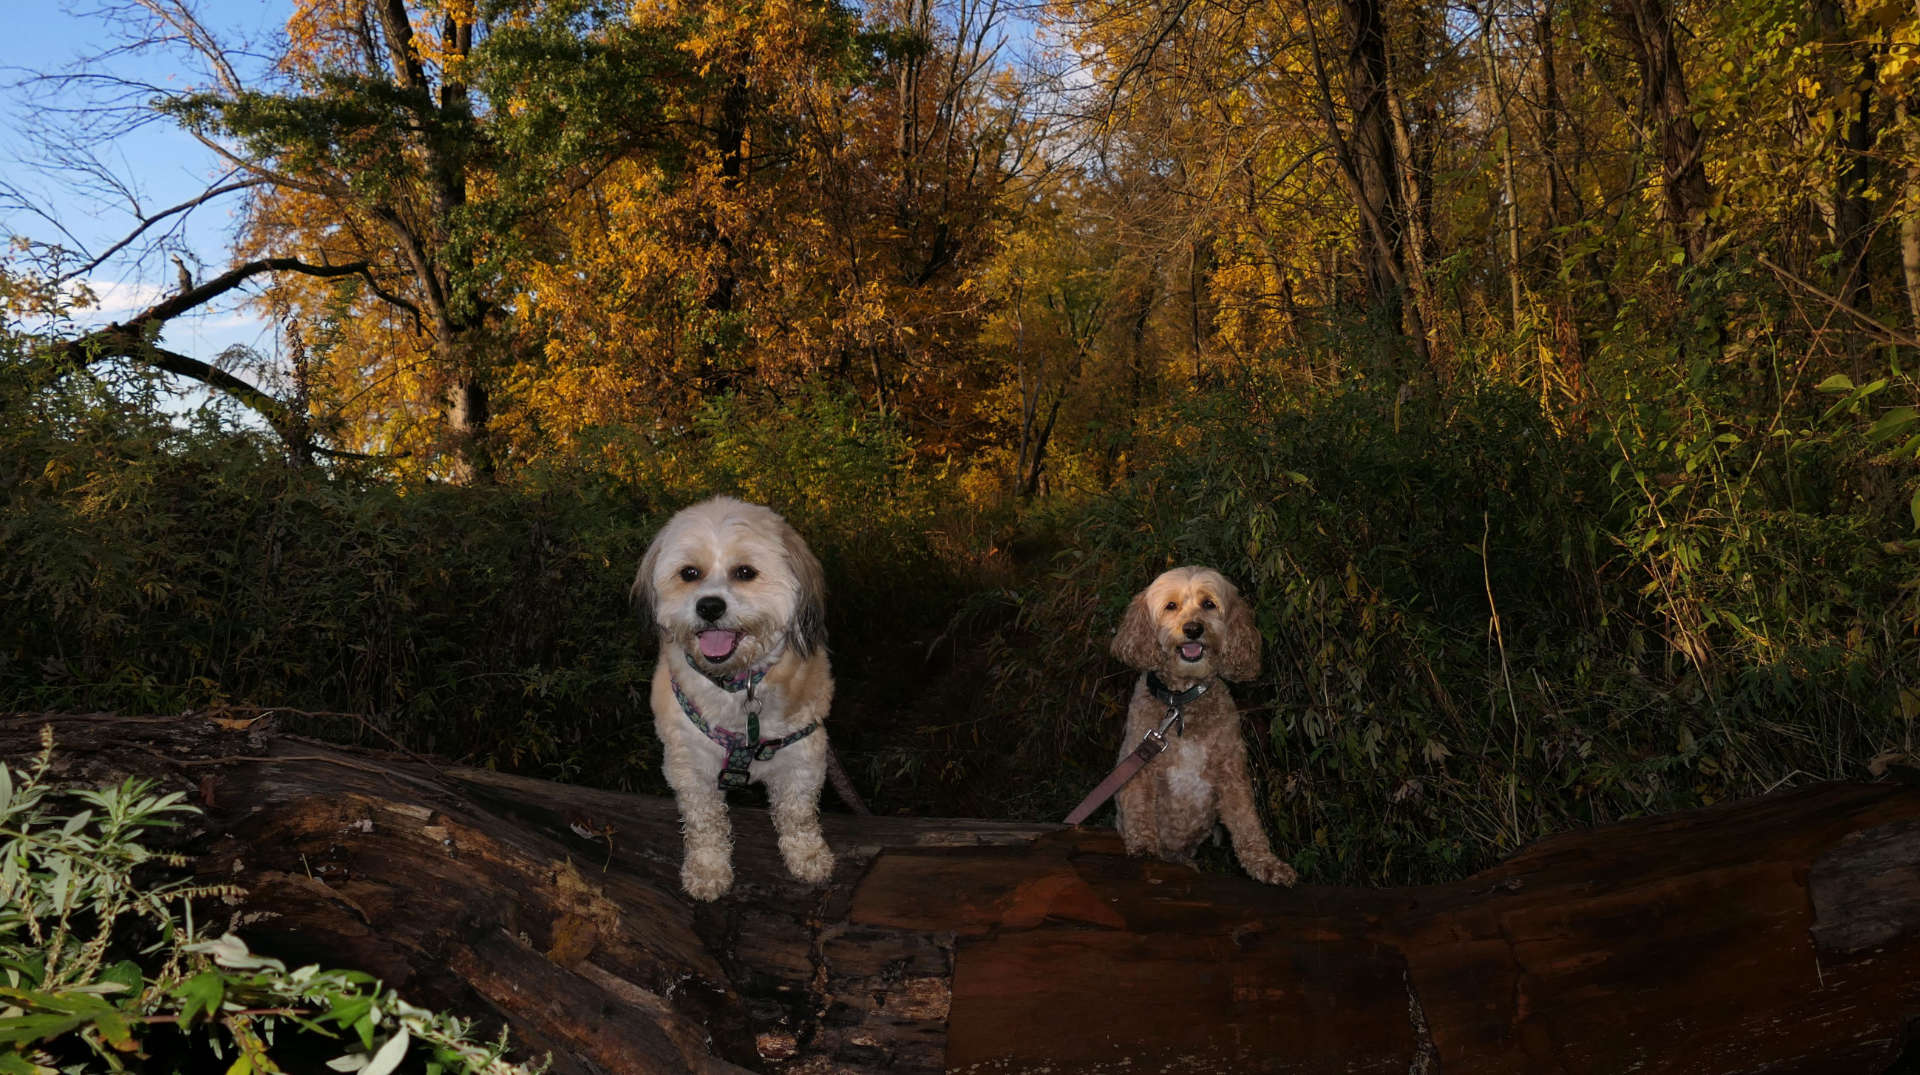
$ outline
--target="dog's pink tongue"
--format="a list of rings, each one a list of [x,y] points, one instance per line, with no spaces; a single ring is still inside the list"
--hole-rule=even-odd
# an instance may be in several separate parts
[[[723,630],[708,630],[697,635],[698,646],[703,656],[712,661],[722,661],[732,653],[737,643],[738,632]]]
[[[1204,651],[1203,643],[1191,642],[1183,644],[1180,648],[1181,653],[1187,660],[1196,660],[1201,656]]]

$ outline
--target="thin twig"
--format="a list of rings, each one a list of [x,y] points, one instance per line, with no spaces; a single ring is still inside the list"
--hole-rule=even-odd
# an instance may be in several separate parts
[[[1519,746],[1521,735],[1521,720],[1513,692],[1507,656],[1505,652],[1501,620],[1491,587],[1488,559],[1490,528],[1490,515],[1483,511],[1483,537],[1481,551],[1484,585],[1490,612],[1489,626],[1497,647],[1510,712],[1513,718],[1513,740],[1510,752],[1510,772],[1508,778],[1509,821],[1517,847],[1520,837],[1520,830],[1517,813],[1517,785],[1519,770]]]
[[[1758,255],[1758,262],[1784,280],[1801,288],[1838,310],[1850,316],[1880,338],[1881,342],[1895,345],[1920,349],[1920,337],[1894,330],[1856,308],[1842,299],[1827,292],[1777,264],[1765,255]]]

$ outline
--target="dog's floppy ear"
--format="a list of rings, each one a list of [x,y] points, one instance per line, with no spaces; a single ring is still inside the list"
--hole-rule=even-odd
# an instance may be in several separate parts
[[[1253,615],[1251,604],[1229,582],[1225,598],[1225,636],[1221,643],[1216,668],[1223,677],[1238,682],[1245,682],[1256,678],[1259,672],[1262,639]]]
[[[654,612],[656,593],[653,578],[660,554],[661,540],[657,535],[643,556],[630,589],[630,597],[634,611],[641,623],[643,631],[649,636],[657,633],[659,626]]]
[[[1155,626],[1147,605],[1147,590],[1142,590],[1133,597],[1124,613],[1122,622],[1112,641],[1111,653],[1130,667],[1141,669],[1157,668],[1165,659],[1160,651]]]
[[[827,639],[826,614],[826,586],[823,568],[795,529],[782,520],[781,539],[798,591],[794,618],[789,630],[789,643],[800,657],[809,657],[814,650],[825,646]]]

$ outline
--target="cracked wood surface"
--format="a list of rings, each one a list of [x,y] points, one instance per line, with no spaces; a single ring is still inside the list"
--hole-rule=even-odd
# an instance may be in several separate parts
[[[1111,834],[1054,833],[1017,849],[900,850],[880,856],[854,894],[852,920],[891,928],[952,931],[957,942],[946,1062],[955,1071],[1569,1072],[1881,1072],[1920,1059],[1920,1048],[1902,1055],[1920,1011],[1920,791],[1900,786],[1826,784],[1689,813],[1562,835],[1534,844],[1500,866],[1455,884],[1399,889],[1277,888],[1124,857]]]
[[[189,844],[205,874],[247,886],[249,898],[226,913],[260,951],[374,971],[419,1001],[505,1022],[528,1053],[551,1052],[556,1072],[1270,1071],[1275,1072],[1887,1071],[1902,1055],[1920,1012],[1920,792],[1895,785],[1819,785],[1744,803],[1555,837],[1459,884],[1388,890],[1270,887],[1124,856],[1112,834],[1053,825],[826,815],[825,830],[839,860],[831,885],[810,889],[785,877],[764,811],[735,807],[737,890],[716,904],[695,904],[678,892],[679,825],[670,800],[609,793],[324,744],[274,732],[271,719],[232,729],[199,718],[13,715],[0,719],[0,750],[15,760],[32,752],[42,722],[56,728],[62,778],[91,785],[139,772],[189,790],[208,814]]]

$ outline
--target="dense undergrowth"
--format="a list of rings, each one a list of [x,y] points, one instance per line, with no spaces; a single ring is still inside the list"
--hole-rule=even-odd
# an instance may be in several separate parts
[[[800,525],[827,566],[837,675],[836,744],[880,810],[1047,818],[1062,814],[1112,761],[1130,676],[1105,651],[1125,600],[1160,568],[1195,561],[1221,567],[1255,599],[1268,653],[1260,680],[1237,688],[1277,843],[1313,881],[1403,882],[1460,876],[1541,835],[1579,825],[1714,802],[1808,779],[1857,778],[1910,748],[1920,689],[1920,559],[1911,462],[1888,458],[1862,387],[1833,381],[1761,426],[1721,422],[1712,383],[1685,381],[1655,407],[1589,402],[1577,419],[1496,378],[1415,389],[1356,382],[1307,394],[1251,376],[1188,390],[1149,413],[1112,489],[1056,495],[1020,509],[970,506],[891,424],[828,390],[777,406],[722,399],[687,430],[612,432],[563,461],[524,466],[491,488],[398,484],[346,464],[292,469],[269,440],[205,413],[182,420],[125,385],[11,384],[0,406],[0,708],[171,711],[222,706],[282,709],[301,729],[603,786],[662,791],[644,695],[651,662],[626,604],[631,572],[653,528],[675,508],[716,490],[770,502]]]

